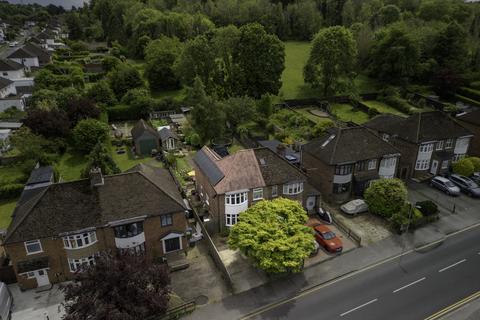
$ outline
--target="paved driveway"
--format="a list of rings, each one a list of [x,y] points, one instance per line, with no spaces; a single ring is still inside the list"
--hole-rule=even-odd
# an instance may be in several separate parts
[[[60,320],[64,313],[61,303],[63,302],[63,295],[58,286],[59,285],[54,285],[52,289],[47,291],[37,293],[35,290],[29,290],[22,292],[19,288],[17,284],[9,285],[9,287],[13,296],[14,305],[12,315],[12,320]]]

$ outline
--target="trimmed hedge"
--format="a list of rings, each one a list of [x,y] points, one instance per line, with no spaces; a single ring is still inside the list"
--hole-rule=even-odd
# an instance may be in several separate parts
[[[138,120],[138,112],[133,107],[126,105],[118,105],[111,107],[107,108],[108,118],[109,121],[121,121],[134,120]]]
[[[24,188],[24,184],[18,183],[12,183],[8,184],[5,184],[0,186],[0,199],[2,200],[15,198],[20,196]]]
[[[456,91],[461,95],[473,100],[480,101],[480,91],[465,87],[462,87]]]
[[[466,104],[468,104],[472,106],[480,107],[480,102],[466,97],[459,94],[456,94],[455,97],[462,102]]]
[[[380,97],[379,101],[383,102],[401,112],[407,114],[412,114],[413,110],[409,103],[405,101],[399,97],[395,96],[382,96],[384,97]]]

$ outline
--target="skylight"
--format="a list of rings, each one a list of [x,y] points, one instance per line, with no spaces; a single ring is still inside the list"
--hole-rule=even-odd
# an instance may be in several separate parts
[[[330,135],[328,139],[321,145],[322,148],[326,147],[335,137],[335,134],[331,134],[333,135]]]

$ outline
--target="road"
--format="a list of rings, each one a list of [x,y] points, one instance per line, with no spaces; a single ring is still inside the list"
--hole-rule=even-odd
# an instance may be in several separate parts
[[[400,259],[396,259],[376,266],[363,272],[354,273],[350,276],[310,290],[292,298],[252,313],[243,319],[307,319],[378,320],[417,320],[424,319],[444,308],[480,290],[480,227],[450,237],[441,245],[405,255]]]

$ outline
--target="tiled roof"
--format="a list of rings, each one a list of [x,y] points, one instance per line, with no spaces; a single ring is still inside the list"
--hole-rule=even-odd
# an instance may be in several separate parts
[[[304,152],[308,153],[328,164],[333,165],[345,163],[350,163],[365,160],[377,158],[390,154],[399,154],[398,150],[388,143],[384,141],[368,129],[364,127],[359,126],[347,128],[331,128],[328,133],[306,144],[302,147]]]
[[[155,137],[159,137],[158,132],[144,121],[143,119],[140,119],[131,130],[131,134],[133,139],[136,139],[143,135],[144,132],[148,132],[155,136]]]
[[[14,71],[23,69],[24,67],[23,65],[11,60],[7,59],[0,59],[0,71]]]
[[[185,206],[172,178],[160,168],[152,168],[146,165],[132,168],[129,172],[104,177],[104,186],[92,187],[89,179],[53,184],[40,190],[29,199],[15,209],[14,218],[7,231],[5,243],[10,243],[54,236],[67,232],[72,232],[91,227],[101,227],[113,221],[137,217],[145,215],[153,216],[184,211]]]
[[[40,167],[35,169],[31,172],[30,176],[26,184],[27,185],[43,183],[52,181],[53,180],[54,172],[52,167],[50,166],[43,166],[45,167]]]
[[[391,135],[395,135],[407,141],[418,143],[453,138],[457,138],[462,136],[471,135],[469,131],[463,127],[445,113],[440,111],[426,112],[416,113],[407,118],[389,115],[379,115],[363,125],[376,131],[387,133]]]
[[[168,128],[162,128],[159,132],[160,139],[163,141],[169,138],[178,139],[177,135],[171,130]]]
[[[6,88],[7,87],[13,83],[14,82],[10,80],[2,77],[0,77],[0,89]]]

